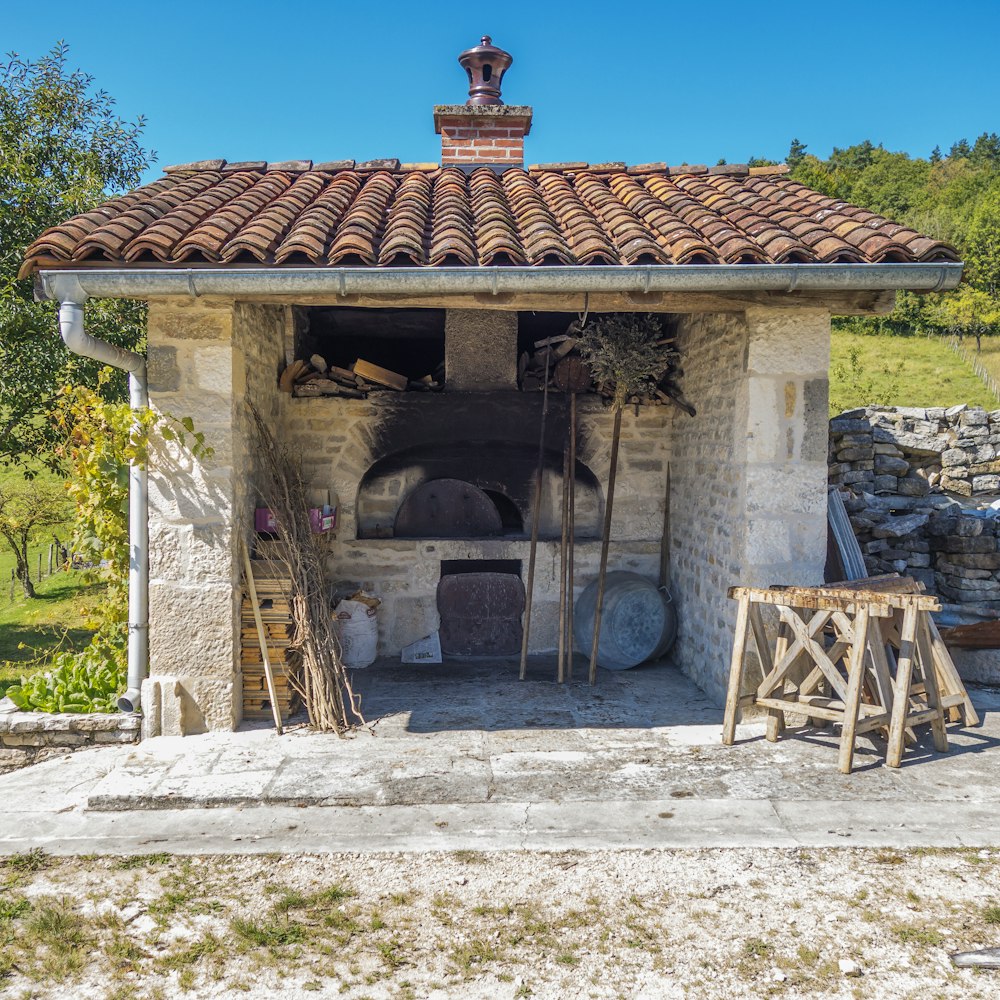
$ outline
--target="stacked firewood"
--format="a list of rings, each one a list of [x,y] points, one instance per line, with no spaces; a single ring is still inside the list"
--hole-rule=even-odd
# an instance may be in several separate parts
[[[277,700],[282,718],[286,719],[297,711],[300,703],[298,690],[301,659],[297,651],[291,649],[294,633],[290,602],[291,585],[281,564],[270,561],[253,559],[251,563],[253,568],[258,611],[265,634]],[[245,587],[241,608],[241,670],[243,678],[243,714],[245,718],[270,718],[272,713],[260,643],[249,587]]]
[[[333,396],[363,399],[371,392],[384,391],[440,391],[444,384],[444,363],[439,364],[435,371],[419,379],[411,380],[403,375],[359,358],[348,368],[329,365],[321,355],[313,354],[308,361],[296,360],[286,367],[279,379],[279,388],[298,397]]]
[[[609,401],[615,396],[615,385],[610,381],[594,381],[581,355],[579,335],[582,331],[578,322],[574,321],[566,333],[536,341],[533,352],[522,352],[518,366],[519,385],[522,391],[544,390],[547,376],[550,390],[585,392],[599,395]],[[654,343],[661,353],[662,370],[658,369],[648,391],[628,398],[628,404],[674,405],[693,416],[694,408],[685,400],[679,384],[683,371],[680,365],[681,357],[677,348],[674,335],[666,333]]]

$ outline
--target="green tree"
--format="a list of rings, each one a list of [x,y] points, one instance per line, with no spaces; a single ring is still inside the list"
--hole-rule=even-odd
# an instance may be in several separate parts
[[[115,113],[115,101],[104,91],[94,89],[92,76],[67,67],[67,47],[59,42],[50,53],[33,62],[11,53],[0,65],[0,462],[10,462],[50,454],[54,433],[51,418],[59,386],[71,382],[97,386],[98,363],[68,354],[60,340],[53,303],[35,303],[31,281],[16,277],[26,248],[41,232],[75,214],[88,211],[115,194],[136,186],[154,156],[142,147],[143,118],[128,123]],[[119,346],[135,349],[144,342],[145,312],[142,303],[111,300],[87,304],[88,332]],[[120,373],[104,382],[102,391],[109,400],[125,398],[126,380]]]
[[[68,521],[70,512],[65,490],[62,486],[38,480],[31,482],[14,480],[11,484],[0,484],[0,534],[15,555],[16,575],[26,598],[35,598],[35,590],[31,580],[28,550],[30,545],[38,540],[43,534],[47,537],[51,528],[64,524]]]
[[[965,241],[967,252],[966,256],[971,273],[970,277],[977,287],[996,299],[1000,292],[1000,181],[986,195],[979,199],[972,215]]]

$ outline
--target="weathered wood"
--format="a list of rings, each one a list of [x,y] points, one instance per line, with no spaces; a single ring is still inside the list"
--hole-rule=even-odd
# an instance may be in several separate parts
[[[917,626],[916,637],[928,708],[934,712],[930,722],[935,747],[938,752],[947,752],[949,747],[943,708],[941,702],[927,616],[922,616]]]
[[[253,610],[260,646],[260,651],[263,664],[276,732],[279,736],[283,734],[282,720],[269,655],[267,638],[259,609],[252,566],[245,540],[241,538],[242,553],[247,586]]]
[[[803,308],[822,308],[836,315],[885,315],[892,311],[895,299],[893,291],[821,291],[763,292],[726,293],[704,292],[608,293],[590,292],[590,308],[591,312],[722,313],[743,313],[749,307],[766,306],[780,312],[799,310]],[[312,294],[295,291],[286,294],[270,292],[241,294],[241,300],[266,303],[291,302],[298,306],[332,305],[365,308],[443,308],[494,309],[504,311],[531,311],[578,312],[580,298],[579,292],[546,293],[476,293],[455,295],[402,293],[398,295],[340,294],[333,292]],[[232,300],[222,296],[200,296],[199,301],[223,305]]]
[[[600,630],[602,617],[604,592],[610,540],[613,504],[621,433],[622,410],[621,406],[615,406],[608,485],[606,500],[595,612],[594,628],[589,668],[589,683],[594,686],[597,676],[597,660]]]
[[[739,600],[731,661],[729,683],[724,714],[722,742],[725,746],[734,744],[741,689],[745,667],[744,660],[749,622],[750,598],[746,595],[740,595]]]
[[[529,562],[526,586],[526,598],[519,675],[520,680],[526,679],[531,617],[533,602],[533,591],[540,517],[545,445],[545,432],[548,410],[549,393],[548,388],[548,362],[546,362],[543,396],[543,402],[540,423],[538,457],[534,482],[531,538],[529,549]]]
[[[863,606],[858,610],[853,623],[853,642],[849,661],[847,694],[844,700],[844,709],[838,763],[840,773],[850,774],[852,770],[854,747],[861,701],[868,636],[869,620],[868,609]]]
[[[406,391],[408,380],[405,376],[359,358],[354,365],[354,373],[367,381],[382,385],[400,391]]]
[[[887,766],[898,768],[901,764],[903,753],[903,730],[906,728],[914,659],[916,651],[917,610],[908,607],[904,613],[900,636],[899,655],[897,659],[897,669],[886,759]]]
[[[773,672],[774,666],[764,625],[758,604],[751,604],[749,610],[749,619],[755,646],[763,674],[766,678]],[[769,708],[767,722],[766,737],[769,742],[776,742],[785,727],[785,719],[781,709]]]

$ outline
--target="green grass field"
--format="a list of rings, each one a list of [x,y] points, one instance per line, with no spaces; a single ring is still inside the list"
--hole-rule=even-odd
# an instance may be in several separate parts
[[[1000,403],[976,375],[971,366],[951,350],[941,338],[881,336],[870,336],[834,331],[832,338],[830,404],[831,413],[868,404],[918,406],[949,406],[960,403],[983,406],[987,409],[1000,408]],[[988,368],[985,352],[987,339],[996,340],[994,359],[996,376],[1000,381],[1000,338],[984,338],[983,364]]]
[[[978,354],[978,358],[982,366],[1000,383],[1000,336],[983,336],[981,340],[981,346]],[[974,337],[966,337],[963,345],[970,357],[976,357],[976,343]]]
[[[88,585],[79,571],[57,571],[37,583],[38,558],[41,553],[43,573],[48,573],[49,538],[39,544],[29,548],[29,563],[38,596],[34,599],[26,599],[19,584],[11,585],[11,576],[15,566],[15,556],[4,540],[0,540],[0,695],[25,672],[40,669],[39,656],[56,649],[77,649],[86,644],[92,634],[85,626],[83,608],[95,602],[100,585]],[[0,485],[15,481],[22,476],[18,470],[5,469],[0,472]],[[55,533],[64,538],[67,531],[61,530]]]

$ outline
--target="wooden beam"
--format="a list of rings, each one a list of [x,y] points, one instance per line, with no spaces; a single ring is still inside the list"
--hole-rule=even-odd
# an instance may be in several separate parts
[[[827,292],[669,293],[589,293],[590,312],[647,312],[685,314],[694,313],[743,313],[747,308],[765,306],[781,311],[808,308],[825,308],[833,315],[881,315],[891,310],[894,292]],[[584,293],[525,293],[482,293],[453,295],[431,294],[370,295],[352,294],[341,296],[334,293],[312,294],[291,293],[286,294],[241,295],[239,301],[307,306],[348,306],[362,308],[406,308],[493,309],[507,311],[579,312],[583,307]],[[231,296],[199,296],[199,301],[218,305],[235,301]],[[154,297],[149,300],[170,305],[174,298]]]

